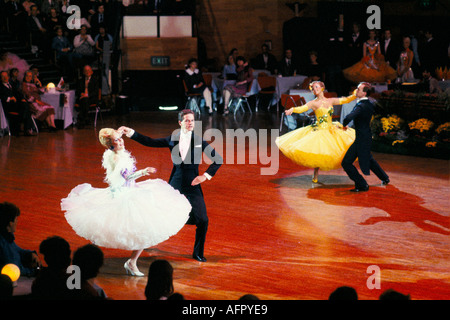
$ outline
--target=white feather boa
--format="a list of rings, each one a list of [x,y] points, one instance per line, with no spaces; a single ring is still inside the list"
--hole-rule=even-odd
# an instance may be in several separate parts
[[[126,169],[131,175],[135,170],[135,158],[126,150],[124,149],[117,152],[113,152],[112,150],[106,150],[103,155],[102,163],[102,167],[106,169],[106,176],[104,181],[113,189],[121,188],[126,182],[125,176],[124,178],[122,174]]]

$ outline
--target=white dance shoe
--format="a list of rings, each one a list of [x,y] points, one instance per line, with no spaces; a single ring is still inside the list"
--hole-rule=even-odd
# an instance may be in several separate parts
[[[126,271],[127,275],[130,274],[133,276],[142,277],[144,276],[144,274],[138,270],[137,266],[131,266],[130,261],[130,259],[125,262],[124,267]]]

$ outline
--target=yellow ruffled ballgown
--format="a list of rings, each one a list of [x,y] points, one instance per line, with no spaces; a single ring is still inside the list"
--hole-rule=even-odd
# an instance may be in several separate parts
[[[311,168],[319,168],[326,171],[341,168],[341,163],[344,156],[348,149],[355,140],[355,130],[351,128],[344,131],[341,123],[332,121],[333,107],[326,108],[321,107],[315,110],[316,121],[314,124],[291,131],[279,137],[275,141],[278,147],[285,156],[297,164],[303,166]],[[300,108],[296,113],[306,112],[309,108]]]

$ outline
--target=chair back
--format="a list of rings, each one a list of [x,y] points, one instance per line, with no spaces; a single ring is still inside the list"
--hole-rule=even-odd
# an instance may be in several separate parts
[[[210,74],[203,74],[203,78],[205,82],[205,85],[209,87],[211,87],[212,81],[212,75]]]
[[[262,91],[263,89],[269,88],[273,89],[276,88],[276,78],[273,76],[264,76],[262,77],[258,77],[257,80],[259,85]]]
[[[289,109],[293,107],[297,107],[297,106],[306,104],[305,98],[299,95],[295,95],[283,94],[281,96],[281,104],[285,109]]]

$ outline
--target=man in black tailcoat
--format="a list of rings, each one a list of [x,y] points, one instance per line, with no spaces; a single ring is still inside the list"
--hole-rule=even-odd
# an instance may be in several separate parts
[[[372,134],[370,127],[370,123],[374,109],[374,105],[369,101],[368,97],[372,89],[369,83],[364,82],[358,85],[356,96],[358,100],[352,112],[346,116],[343,122],[345,131],[349,122],[353,120],[356,133],[356,138],[353,144],[351,145],[343,159],[341,165],[347,174],[355,183],[355,188],[349,191],[358,192],[368,191],[369,187],[366,181],[353,164],[357,157],[362,173],[369,176],[371,171],[381,180],[383,185],[387,185],[390,181],[388,176],[379,165],[373,157],[371,153]]]
[[[220,167],[223,161],[222,157],[205,141],[200,137],[193,133],[195,125],[194,114],[191,110],[181,110],[178,115],[178,120],[181,130],[175,130],[172,135],[164,138],[154,139],[143,135],[130,128],[124,127],[119,128],[126,136],[148,147],[165,147],[170,149],[173,167],[169,180],[169,184],[185,196],[189,201],[192,207],[189,219],[186,224],[196,225],[196,233],[193,254],[193,258],[201,262],[205,262],[204,251],[204,247],[209,221],[202,191],[200,184],[212,178]],[[199,175],[199,165],[202,159],[202,153],[204,153],[213,161],[203,175]]]

